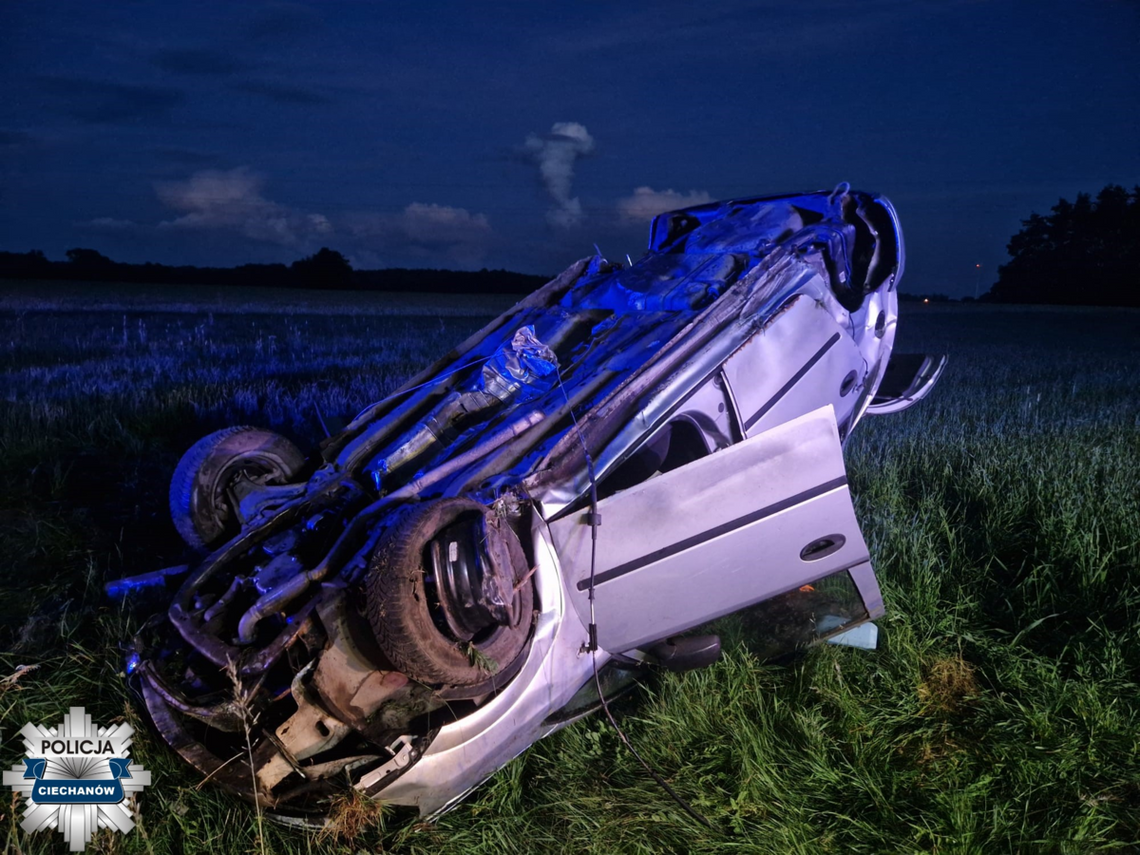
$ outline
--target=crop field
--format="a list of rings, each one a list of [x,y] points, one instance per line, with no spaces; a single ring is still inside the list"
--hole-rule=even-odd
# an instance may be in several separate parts
[[[103,581],[179,563],[184,553],[165,506],[168,480],[181,454],[200,436],[233,423],[270,427],[307,449],[332,429],[476,329],[512,301],[338,294],[327,308],[319,295],[119,293],[39,287],[8,292],[0,311],[0,767],[19,765],[24,723],[56,724],[70,706],[84,706],[98,724],[128,721],[138,729],[131,756],[154,774],[137,807],[137,828],[127,836],[101,830],[86,851],[135,853],[366,852],[457,853],[1075,853],[1140,851],[1140,311],[904,304],[896,350],[950,353],[950,365],[931,397],[905,413],[860,422],[845,451],[856,508],[887,602],[877,652],[822,646],[785,665],[758,661],[744,622],[723,620],[724,657],[704,671],[658,676],[614,706],[624,728],[646,758],[712,825],[692,821],[644,773],[601,716],[584,720],[529,749],[438,823],[424,824],[378,804],[347,797],[323,831],[297,831],[260,821],[253,807],[206,784],[151,732],[129,691],[118,646],[138,620],[103,601]],[[19,830],[21,803],[5,794],[0,802],[0,851],[16,853],[66,852],[60,834]]]

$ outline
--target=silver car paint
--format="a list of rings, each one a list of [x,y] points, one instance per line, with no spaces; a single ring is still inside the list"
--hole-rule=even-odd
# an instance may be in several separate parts
[[[668,529],[667,540],[712,527],[822,485],[829,489],[705,545],[628,575],[623,584],[597,584],[598,668],[616,653],[697,625],[844,569],[850,571],[871,619],[883,613],[882,602],[846,487],[837,427],[830,405],[598,503],[604,521],[599,530],[600,576],[617,562],[661,543],[640,519],[655,519]],[[384,801],[418,807],[422,814],[435,814],[458,802],[468,791],[542,737],[562,726],[545,724],[591,676],[596,663],[586,648],[589,612],[580,583],[589,576],[589,527],[573,514],[550,524],[538,519],[532,530],[537,563],[535,578],[543,606],[530,653],[520,674],[492,700],[472,714],[443,728],[413,768],[383,790]],[[846,546],[820,563],[800,559],[801,548],[821,534],[844,534]],[[367,790],[369,777],[357,786]]]

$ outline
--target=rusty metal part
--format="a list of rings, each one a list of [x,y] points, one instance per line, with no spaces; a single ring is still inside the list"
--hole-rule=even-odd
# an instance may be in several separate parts
[[[140,673],[151,689],[160,696],[165,703],[179,712],[224,732],[237,733],[242,731],[242,715],[237,703],[233,698],[214,704],[197,704],[191,701],[181,692],[170,686],[151,661],[143,661],[139,667]]]
[[[265,808],[276,807],[277,799],[271,794],[259,791],[254,793],[251,785],[252,779],[247,760],[239,753],[227,759],[220,758],[191,736],[175,713],[145,677],[142,682],[142,694],[148,713],[166,742],[210,781]]]
[[[369,739],[388,741],[393,733],[403,732],[413,719],[441,708],[446,704],[430,688],[410,681],[405,675],[391,668],[364,623],[350,612],[344,590],[327,593],[318,604],[318,615],[329,637],[328,643],[312,673],[311,685],[327,707]]]
[[[520,671],[526,659],[531,642],[529,638],[521,651],[511,662],[501,666],[483,681],[469,686],[447,686],[436,690],[433,696],[444,702],[464,700],[470,700],[481,703],[508,684]]]
[[[292,773],[296,772],[304,775],[303,761],[335,747],[352,732],[352,728],[332,715],[319,704],[302,685],[298,691],[298,681],[294,680],[294,698],[297,704],[297,711],[274,731],[275,739],[269,740],[276,750],[255,768],[258,782],[265,790],[270,792]]]
[[[239,674],[246,677],[259,675],[275,663],[280,656],[311,628],[311,614],[315,603],[309,602],[292,616],[292,623],[287,625],[270,643],[256,652],[227,644],[200,627],[192,625],[186,620],[180,624],[170,619],[182,636],[196,650],[220,668],[225,668],[229,662],[237,662]]]

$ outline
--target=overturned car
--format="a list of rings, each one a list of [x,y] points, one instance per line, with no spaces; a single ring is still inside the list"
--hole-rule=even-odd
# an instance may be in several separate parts
[[[832,192],[740,199],[688,208],[656,217],[645,257],[625,268],[596,257],[578,262],[328,439],[311,459],[268,430],[238,426],[207,436],[186,453],[170,486],[174,524],[199,556],[194,563],[110,583],[111,595],[149,597],[163,606],[132,642],[128,662],[154,724],[167,742],[212,781],[286,815],[320,811],[327,797],[348,784],[373,797],[431,814],[447,808],[533,742],[585,714],[652,665],[681,669],[715,662],[720,646],[715,636],[682,635],[722,615],[753,607],[774,654],[845,633],[883,613],[883,604],[849,496],[841,446],[863,414],[901,410],[925,396],[941,373],[945,358],[891,355],[904,243],[890,202],[841,185]]]

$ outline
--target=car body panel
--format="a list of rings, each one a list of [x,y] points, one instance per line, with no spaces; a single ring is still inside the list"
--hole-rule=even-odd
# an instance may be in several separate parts
[[[915,354],[897,354],[888,366],[878,392],[867,409],[869,414],[882,415],[896,413],[909,408],[926,397],[941,377],[947,363],[947,357],[943,355]]]
[[[599,644],[608,651],[623,652],[678,633],[847,568],[868,562],[869,556],[851,506],[835,420],[830,405],[614,495],[597,503],[602,522],[598,528],[594,574],[594,620],[590,612],[591,528],[585,513],[568,515],[550,525],[554,543],[572,587],[573,604],[583,623],[597,622]],[[809,543],[833,534],[843,536],[843,547],[819,560],[803,560],[799,554]]]
[[[859,390],[867,378],[848,366],[861,362],[857,345],[846,328],[837,324],[826,306],[812,300],[810,294],[802,293],[791,299],[784,310],[726,361],[723,369],[738,406],[745,434],[754,436],[799,414],[826,405],[833,406],[838,424],[850,424]]]
[[[586,652],[587,635],[581,623],[566,619],[569,601],[560,562],[545,521],[537,514],[532,528],[536,586],[543,605],[526,662],[515,680],[480,709],[442,730],[414,767],[382,791],[385,802],[417,807],[423,815],[438,814],[459,801],[465,794],[540,738],[564,725],[547,723],[547,719],[566,704],[597,667],[605,664],[611,656],[606,651]]]

